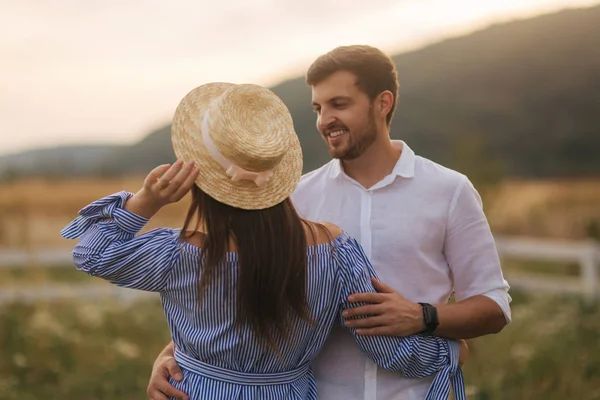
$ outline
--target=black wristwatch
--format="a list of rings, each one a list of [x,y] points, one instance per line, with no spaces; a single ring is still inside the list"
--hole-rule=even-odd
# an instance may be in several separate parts
[[[423,313],[423,317],[425,325],[425,329],[420,333],[429,334],[434,333],[436,329],[439,324],[438,315],[437,309],[429,303],[419,303],[422,307]]]

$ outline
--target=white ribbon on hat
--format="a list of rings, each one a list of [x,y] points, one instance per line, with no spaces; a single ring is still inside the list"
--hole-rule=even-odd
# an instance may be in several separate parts
[[[209,134],[208,119],[209,121],[209,109],[204,114],[201,126],[203,142],[211,157],[225,169],[227,174],[233,181],[248,180],[253,181],[258,187],[262,187],[269,181],[273,174],[273,170],[268,170],[259,172],[249,171],[235,164],[222,155],[211,138]]]

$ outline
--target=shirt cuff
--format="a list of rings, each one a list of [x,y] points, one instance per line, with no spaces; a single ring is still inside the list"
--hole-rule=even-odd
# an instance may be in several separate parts
[[[133,193],[122,191],[93,202],[79,211],[79,216],[65,227],[60,233],[64,238],[71,239],[79,238],[93,226],[102,220],[109,218],[113,219],[119,228],[129,233],[137,233],[150,220],[126,210],[123,208],[127,200],[133,196]]]
[[[149,219],[134,213],[123,208],[115,208],[112,213],[112,217],[115,223],[118,225],[120,229],[129,233],[136,234],[148,223]]]
[[[507,325],[511,322],[512,318],[511,313],[510,303],[512,299],[508,292],[509,287],[508,283],[505,279],[504,282],[507,289],[494,289],[481,294],[491,299],[496,302],[502,311],[504,315]]]

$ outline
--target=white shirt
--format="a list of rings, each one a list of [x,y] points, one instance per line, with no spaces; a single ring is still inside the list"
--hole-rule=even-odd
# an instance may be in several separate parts
[[[509,323],[511,318],[509,284],[504,280],[495,244],[482,208],[481,198],[467,177],[415,154],[403,141],[393,141],[394,145],[402,149],[402,153],[391,174],[368,190],[344,173],[339,160],[333,160],[322,167],[303,176],[292,198],[298,212],[309,220],[335,223],[358,240],[371,260],[381,280],[413,302],[446,303],[453,292],[457,301],[477,295],[484,295],[496,301]],[[408,379],[396,373],[380,369],[361,352],[350,334],[336,326],[313,365],[318,385],[319,398],[326,400],[360,400],[382,399],[423,400],[433,379]]]

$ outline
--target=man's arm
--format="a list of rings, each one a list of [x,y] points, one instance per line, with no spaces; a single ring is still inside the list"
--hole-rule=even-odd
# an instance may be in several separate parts
[[[492,234],[483,210],[481,198],[469,180],[465,179],[458,189],[450,206],[444,248],[444,253],[454,280],[454,292],[457,303],[438,306],[438,314],[440,322],[437,333],[444,336],[453,337],[471,338],[500,332],[505,325],[510,322],[511,316],[510,303],[511,299],[508,294],[509,286],[503,277],[500,261]]]
[[[437,305],[439,324],[435,332],[436,335],[448,338],[460,339],[458,338],[469,339],[486,335],[499,333],[507,323],[505,316],[501,309],[495,301],[483,295],[477,295],[465,300],[455,303],[444,305]]]
[[[151,376],[147,390],[148,397],[152,400],[169,400],[168,396],[178,399],[185,400],[189,400],[189,397],[184,393],[176,389],[170,384],[168,379],[172,376],[175,380],[180,381],[184,378],[182,372],[177,364],[174,357],[174,343],[170,342],[159,355],[154,363]]]
[[[449,208],[446,236],[443,250],[454,280],[455,296],[458,302],[447,305],[437,305],[439,324],[436,331],[437,335],[452,338],[471,338],[499,332],[511,320],[509,288],[508,284],[503,278],[499,259],[492,234],[482,209],[480,196],[466,178],[457,189]],[[394,335],[405,336],[423,331],[425,327],[421,305],[406,299],[392,288],[380,282],[375,281],[374,286],[380,293],[363,293],[350,296],[349,302],[367,302],[373,304],[349,309],[344,312],[344,318],[362,316],[367,318],[347,320],[346,326],[358,328],[357,333],[365,335]]]
[[[370,336],[379,335],[406,336],[422,332],[425,328],[422,306],[418,303],[412,302],[406,299],[395,290],[383,283],[373,279],[373,284],[379,293],[364,293],[354,294],[349,297],[349,302],[366,302],[371,304],[345,310],[342,317],[346,318],[345,326],[356,328],[357,334]],[[435,332],[437,336],[453,339],[468,339],[500,332],[507,323],[504,313],[495,301],[484,295],[477,295],[463,301],[446,305],[437,304],[439,324]],[[360,316],[365,318],[357,319],[351,319]]]

